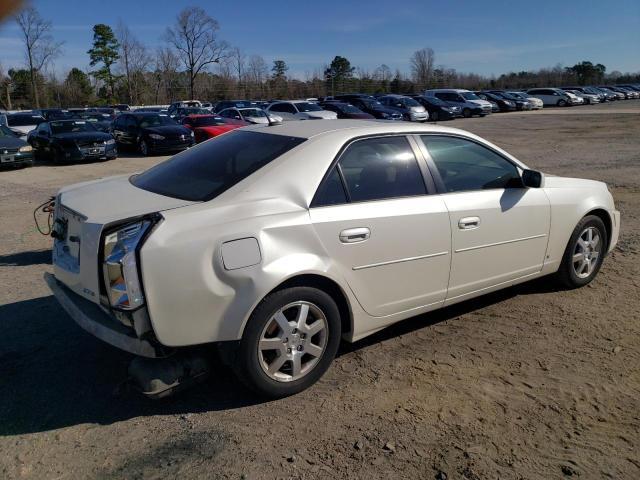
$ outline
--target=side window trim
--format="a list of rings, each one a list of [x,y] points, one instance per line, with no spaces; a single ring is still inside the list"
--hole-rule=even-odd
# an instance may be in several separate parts
[[[437,137],[444,137],[460,139],[471,142],[484,148],[503,159],[514,166],[520,174],[523,169],[523,167],[494,149],[475,140],[461,135],[433,132],[435,133],[423,133],[415,135],[417,143],[435,183],[438,193],[443,195],[450,194],[463,193],[462,191],[452,192],[447,191],[444,183],[435,163],[428,150],[425,144],[420,137],[424,136]],[[503,190],[506,188],[494,188],[486,190]],[[466,192],[477,191],[479,190],[466,190]]]
[[[441,193],[427,164],[428,152],[425,156],[422,150],[422,141],[413,139],[421,133],[410,133],[396,134],[392,133],[388,134],[375,134],[356,137],[346,142],[340,149],[328,168],[318,186],[310,204],[308,208],[318,208],[336,206],[346,204],[320,205],[317,204],[318,193],[328,180],[334,168],[338,171],[344,192],[347,199],[347,204],[364,202],[353,202],[342,171],[339,164],[341,158],[349,146],[358,141],[377,138],[392,137],[404,137],[407,141],[414,155],[419,168],[422,174],[422,178],[425,185],[426,191],[425,196]],[[390,198],[371,200],[367,200],[366,202],[385,201],[409,197],[396,197]]]

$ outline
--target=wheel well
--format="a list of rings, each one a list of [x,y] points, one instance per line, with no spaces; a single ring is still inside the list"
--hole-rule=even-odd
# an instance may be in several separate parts
[[[339,310],[341,319],[342,333],[347,333],[352,331],[352,315],[348,299],[340,286],[332,280],[324,276],[313,274],[304,274],[290,278],[271,291],[270,293],[297,286],[313,287],[323,291],[331,296],[336,303]]]
[[[609,214],[606,210],[602,209],[596,209],[587,213],[585,216],[592,215],[596,216],[601,219],[604,224],[606,229],[607,243],[607,250],[610,244],[612,232],[612,222],[611,218]]]

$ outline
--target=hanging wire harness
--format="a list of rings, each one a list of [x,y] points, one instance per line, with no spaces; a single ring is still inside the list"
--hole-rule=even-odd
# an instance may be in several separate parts
[[[41,204],[34,210],[33,215],[36,227],[40,234],[47,236],[51,235],[56,238],[54,227],[53,217],[55,209],[55,197],[50,197],[47,201]],[[47,215],[46,225],[46,229],[41,225],[38,219],[43,213]]]

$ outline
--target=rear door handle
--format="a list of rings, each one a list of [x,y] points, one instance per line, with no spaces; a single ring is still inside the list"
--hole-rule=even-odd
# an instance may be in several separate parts
[[[459,220],[458,224],[458,228],[462,230],[469,230],[478,228],[480,225],[480,218],[478,217],[464,217]]]
[[[342,243],[355,243],[364,241],[370,238],[370,229],[366,227],[360,227],[358,228],[353,228],[344,230],[339,233],[339,238]]]

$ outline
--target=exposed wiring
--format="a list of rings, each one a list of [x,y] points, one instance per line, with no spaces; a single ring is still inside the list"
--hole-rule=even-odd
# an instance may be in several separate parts
[[[50,197],[47,201],[41,204],[34,210],[33,215],[34,220],[36,227],[40,234],[47,236],[51,235],[53,223],[53,216],[55,208],[55,197]],[[38,213],[47,213],[47,224],[48,230],[46,231],[42,229],[39,223],[38,218]]]

